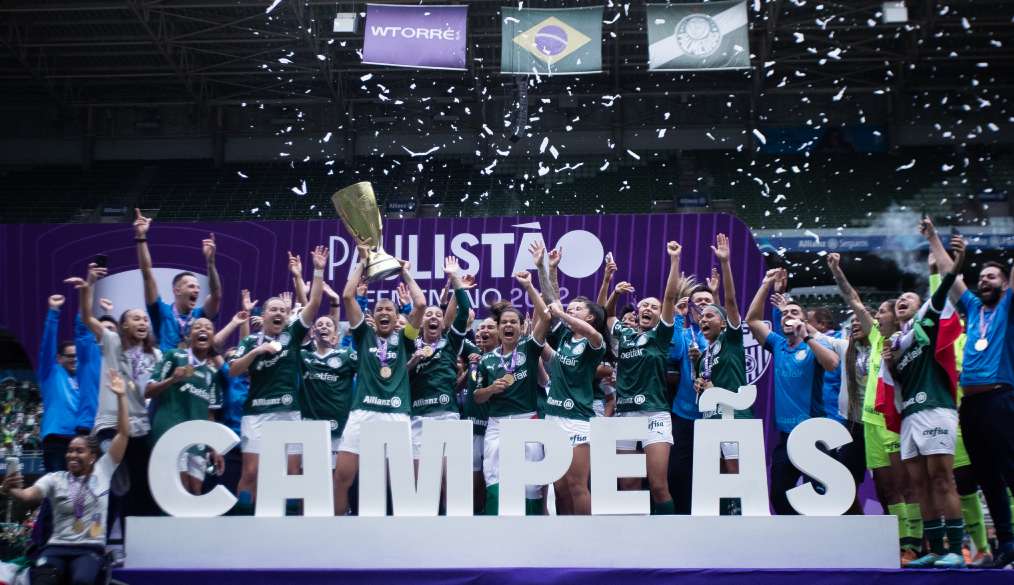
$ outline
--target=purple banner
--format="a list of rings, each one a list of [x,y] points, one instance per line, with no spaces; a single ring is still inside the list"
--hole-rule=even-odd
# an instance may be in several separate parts
[[[419,68],[465,70],[467,47],[467,6],[423,6],[368,4],[364,38],[363,63]]]

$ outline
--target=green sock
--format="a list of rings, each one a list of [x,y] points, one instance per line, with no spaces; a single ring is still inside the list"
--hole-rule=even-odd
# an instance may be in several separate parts
[[[969,535],[977,551],[989,552],[986,528],[984,522],[984,512],[979,498],[977,493],[960,496],[962,513],[965,526],[965,530]]]
[[[652,515],[675,515],[675,508],[673,500],[668,500],[660,503],[655,503],[652,511]]]
[[[921,510],[918,503],[905,503],[908,528],[906,538],[905,548],[917,551],[921,550],[923,545],[924,529],[924,523],[921,514]]]
[[[965,531],[965,525],[962,518],[945,519],[945,531],[947,539],[947,552],[962,555],[962,543]]]
[[[486,489],[486,497],[484,513],[485,515],[496,516],[498,515],[498,508],[499,488],[498,484],[488,485]]]
[[[539,516],[543,515],[544,506],[543,505],[543,499],[541,498],[534,499],[526,498],[525,515],[528,516]]]
[[[902,546],[905,544],[908,534],[908,526],[905,503],[889,504],[887,510],[888,515],[896,516],[898,524],[899,541]]]
[[[940,519],[923,520],[924,533],[929,544],[930,552],[937,555],[943,555],[947,552],[944,545],[944,539],[946,532],[944,522]],[[960,538],[959,540],[959,548],[960,546]]]

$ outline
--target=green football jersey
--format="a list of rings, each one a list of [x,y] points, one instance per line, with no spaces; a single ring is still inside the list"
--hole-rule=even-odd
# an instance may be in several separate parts
[[[472,343],[466,340],[463,347],[462,352],[466,364],[465,386],[463,390],[462,409],[462,417],[472,421],[473,425],[473,435],[485,435],[489,413],[490,403],[477,404],[474,399],[475,390],[479,387],[479,362],[472,364],[467,357],[472,354],[482,355],[481,350]]]
[[[744,335],[742,327],[737,328],[727,325],[716,340],[710,344],[701,355],[696,364],[696,370],[699,376],[709,379],[714,386],[738,393],[739,387],[747,384],[744,342]],[[753,418],[752,409],[735,411],[735,418]],[[721,418],[720,410],[702,413],[702,418]]]
[[[521,340],[512,352],[503,355],[501,346],[483,355],[479,363],[477,387],[481,388],[489,386],[496,380],[509,373],[513,373],[514,381],[504,392],[492,395],[487,403],[489,417],[498,417],[531,413],[536,412],[537,393],[541,392],[538,386],[538,376],[539,360],[544,347],[529,336]]]
[[[352,329],[353,343],[358,355],[358,373],[356,381],[357,387],[353,408],[377,412],[410,414],[411,408],[410,397],[411,395],[407,363],[414,351],[414,341],[419,332],[409,326],[380,340],[373,328],[367,326],[364,319]],[[391,375],[385,379],[381,374],[386,367]]]
[[[459,412],[455,390],[457,379],[457,360],[465,340],[470,301],[465,289],[455,289],[455,297],[457,304],[455,318],[449,330],[434,343],[426,343],[422,331],[415,341],[415,349],[420,349],[428,345],[432,353],[418,361],[411,370],[410,377],[413,416],[423,416],[443,412]]]
[[[333,438],[340,437],[347,421],[354,393],[354,379],[357,367],[357,352],[351,348],[335,348],[320,356],[314,351],[301,350],[301,357],[303,380],[301,399],[301,413],[303,419],[329,421]]]
[[[673,323],[666,324],[660,321],[655,327],[647,331],[626,327],[617,319],[612,330],[612,335],[618,342],[618,361],[616,381],[616,412],[669,412],[670,406],[666,398],[666,369],[669,349],[672,339],[674,328]]]
[[[936,354],[941,329],[940,324],[941,312],[946,303],[946,295],[954,281],[954,274],[947,273],[940,287],[934,293],[932,299],[923,306],[914,318],[912,329],[903,335],[901,342],[902,351],[896,362],[896,381],[900,387],[902,403],[901,408],[901,416],[905,417],[919,411],[935,408],[956,409],[956,397],[948,373],[937,359]]]
[[[272,355],[263,354],[256,357],[249,369],[250,389],[244,408],[244,415],[253,415],[274,412],[295,411],[299,409],[300,371],[300,346],[309,326],[303,323],[301,318],[297,318],[278,335],[277,341],[282,345],[282,350]],[[238,359],[261,344],[276,340],[262,333],[248,336],[241,341],[233,359]]]
[[[217,370],[207,361],[198,361],[191,355],[189,350],[173,349],[165,353],[162,361],[155,369],[152,380],[158,382],[170,378],[175,368],[193,366],[193,373],[168,387],[155,398],[156,407],[151,430],[151,439],[154,443],[167,431],[174,426],[183,422],[194,420],[209,420],[210,411],[222,408],[223,396],[218,381]]]
[[[569,328],[564,327],[556,353],[549,364],[549,372],[550,382],[545,414],[581,420],[588,420],[594,416],[593,405],[593,383],[597,368],[606,352],[605,343],[597,348],[592,347],[590,342],[586,337],[576,341],[573,334]]]

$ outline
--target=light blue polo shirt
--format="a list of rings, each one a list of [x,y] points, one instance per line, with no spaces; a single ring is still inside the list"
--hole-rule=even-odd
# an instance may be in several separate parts
[[[177,348],[184,337],[188,336],[191,325],[199,318],[206,317],[203,307],[197,306],[188,315],[181,315],[182,323],[174,314],[172,305],[164,302],[160,295],[154,302],[146,307],[151,321],[153,330],[159,343],[159,348],[164,352]],[[208,318],[214,320],[213,316]]]
[[[701,418],[697,403],[697,394],[694,388],[694,381],[692,361],[689,356],[689,348],[695,338],[698,346],[702,352],[707,349],[708,343],[696,325],[692,323],[689,328],[684,327],[685,317],[681,315],[674,315],[674,333],[670,347],[668,359],[669,366],[679,370],[680,374],[676,395],[673,401],[672,412],[681,418],[688,420],[695,420]]]
[[[1011,313],[1012,292],[1009,288],[1003,294],[997,305],[991,310],[987,309],[982,312],[987,324],[985,337],[989,343],[985,350],[980,351],[975,348],[976,343],[980,338],[980,310],[983,306],[981,300],[970,290],[966,290],[959,299],[958,308],[965,314],[966,326],[966,342],[964,348],[962,370],[960,376],[960,385],[965,386],[1003,383],[1014,386],[1014,370],[1011,363],[1011,354],[1014,349],[1014,340],[1007,332],[1013,317]]]
[[[777,430],[788,434],[800,423],[811,418],[826,416],[823,395],[823,378],[825,371],[817,361],[813,352],[806,343],[801,343],[790,349],[786,336],[773,331],[765,339],[764,348],[772,354],[774,378],[775,415]]]

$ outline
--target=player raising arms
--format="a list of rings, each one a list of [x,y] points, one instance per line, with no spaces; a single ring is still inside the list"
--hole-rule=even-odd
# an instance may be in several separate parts
[[[666,248],[670,261],[670,268],[662,302],[652,296],[642,299],[637,306],[635,328],[626,327],[614,316],[610,316],[607,322],[614,339],[618,340],[616,388],[616,416],[647,418],[648,433],[640,439],[647,461],[647,473],[654,514],[673,514],[675,510],[668,484],[668,468],[670,451],[673,443],[672,427],[666,390],[666,361],[674,329],[675,298],[680,287],[680,262],[681,246],[672,240]],[[621,489],[640,490],[640,478],[621,478]],[[635,453],[637,440],[618,441],[618,452]]]
[[[401,275],[411,297],[412,307],[404,327],[397,331],[398,307],[389,299],[379,299],[374,307],[373,316],[375,330],[367,325],[363,311],[356,299],[357,286],[364,273],[369,254],[369,247],[361,244],[358,248],[359,262],[347,281],[342,296],[350,324],[354,347],[359,357],[356,397],[341,439],[335,471],[335,515],[346,515],[348,505],[348,491],[358,473],[361,424],[365,422],[379,420],[409,422],[411,392],[407,364],[415,348],[414,341],[419,335],[426,306],[424,295],[410,275],[408,262],[402,261]]]

